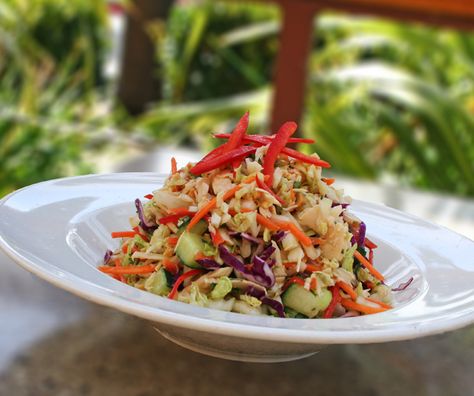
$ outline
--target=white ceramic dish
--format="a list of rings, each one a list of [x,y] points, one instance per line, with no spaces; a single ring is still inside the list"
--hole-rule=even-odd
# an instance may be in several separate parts
[[[474,242],[453,232],[410,215],[382,206],[357,201],[352,204],[352,211],[363,219],[367,225],[369,235],[379,246],[375,258],[376,266],[385,274],[387,284],[395,286],[413,276],[415,281],[404,291],[395,293],[395,309],[380,314],[351,318],[322,320],[286,319],[270,317],[258,317],[217,311],[176,302],[127,286],[98,271],[96,267],[100,262],[106,249],[116,247],[117,242],[110,239],[110,231],[128,228],[128,217],[134,213],[134,199],[150,192],[162,185],[164,177],[150,173],[126,173],[106,175],[95,175],[54,180],[30,186],[9,195],[0,202],[0,247],[14,260],[28,270],[59,287],[92,301],[150,320],[163,336],[187,348],[214,356],[237,360],[267,362],[293,360],[313,354],[328,344],[382,342],[409,339],[444,332],[474,323]]]

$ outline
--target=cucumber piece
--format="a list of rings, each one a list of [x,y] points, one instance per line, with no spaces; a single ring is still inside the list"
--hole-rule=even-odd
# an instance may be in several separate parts
[[[202,220],[200,220],[197,224],[193,226],[190,232],[201,235],[208,230],[208,225],[206,221]],[[178,230],[179,233],[183,233],[191,220],[188,216],[185,221],[184,221],[179,225]]]
[[[297,284],[293,284],[282,294],[282,301],[285,306],[290,308],[297,312],[305,315],[310,318],[314,318],[321,311],[325,310],[332,300],[332,293],[326,288],[321,289],[319,297],[312,292],[307,290],[302,286]]]
[[[204,234],[208,229],[208,224],[206,221],[202,220],[201,219],[198,223],[191,228],[190,232],[200,235]]]
[[[191,268],[202,268],[195,260],[196,253],[202,252],[205,247],[200,235],[193,232],[184,231],[179,238],[175,251],[177,255],[183,263],[185,265]]]
[[[171,282],[171,275],[162,268],[158,271],[153,273],[145,282],[145,289],[150,292],[162,296],[168,295],[171,290],[170,284]]]

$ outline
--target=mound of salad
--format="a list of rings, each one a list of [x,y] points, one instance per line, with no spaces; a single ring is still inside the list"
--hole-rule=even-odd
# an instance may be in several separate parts
[[[266,315],[294,318],[335,318],[377,313],[391,309],[391,289],[385,284],[383,275],[374,267],[373,258],[376,245],[366,235],[366,224],[349,212],[350,199],[333,186],[334,179],[322,177],[322,169],[331,167],[316,154],[307,155],[287,146],[291,144],[315,143],[310,139],[292,137],[298,127],[295,122],[285,122],[274,135],[247,134],[249,116],[247,112],[240,120],[231,134],[214,135],[225,142],[194,164],[190,163],[178,170],[175,159],[171,160],[171,173],[162,187],[145,196],[146,201],[135,200],[137,215],[130,220],[132,230],[112,232],[112,238],[121,238],[120,247],[113,252],[108,250],[99,269],[124,283],[155,294],[186,303],[245,314]]]

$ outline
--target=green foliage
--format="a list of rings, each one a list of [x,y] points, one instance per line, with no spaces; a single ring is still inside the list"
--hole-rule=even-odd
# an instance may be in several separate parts
[[[90,171],[91,167],[84,164],[83,155],[93,133],[93,129],[89,132],[79,124],[84,123],[92,125],[105,123],[97,113],[97,86],[105,48],[104,41],[105,23],[103,3],[84,0],[39,0],[33,1],[7,0],[0,3],[0,169],[0,196],[16,188],[41,180]]]
[[[174,7],[167,23],[167,33],[159,48],[159,57],[164,66],[166,88],[164,96],[173,102],[214,99],[220,97],[242,93],[260,87],[270,79],[272,67],[272,61],[277,49],[276,37],[264,37],[260,39],[254,35],[243,42],[235,42],[233,38],[226,35],[229,31],[276,18],[276,9],[266,6],[208,1],[201,5],[191,5],[184,7]]]

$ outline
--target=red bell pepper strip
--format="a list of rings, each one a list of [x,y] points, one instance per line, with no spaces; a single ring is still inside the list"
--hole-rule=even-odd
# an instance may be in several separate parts
[[[276,135],[259,135],[252,134],[243,136],[243,143],[261,143],[266,145],[272,141]],[[306,143],[310,144],[315,143],[315,139],[303,138],[299,138],[297,137],[295,138],[292,137],[288,139],[288,143]],[[221,139],[229,139],[232,134],[223,133],[215,134],[214,137]]]
[[[144,196],[144,198],[151,199],[153,199],[153,194],[148,194]]]
[[[366,236],[365,239],[365,246],[370,249],[376,249],[378,246],[368,238]]]
[[[138,226],[137,226],[132,229],[135,231],[136,235],[139,235],[142,240],[146,242],[150,242],[149,241],[148,237],[141,233]]]
[[[281,153],[306,163],[310,163],[325,168],[331,168],[330,164],[326,161],[304,154],[288,147],[284,147],[281,151]],[[263,146],[269,144],[274,139],[271,137],[276,135],[267,136],[257,135],[247,135],[243,138],[245,143],[254,143]],[[305,143],[299,138],[289,138],[287,143]],[[221,138],[228,138],[229,134],[218,134],[214,137]],[[310,139],[303,139],[306,140],[312,140]]]
[[[224,164],[231,163],[235,160],[241,159],[246,157],[255,152],[257,148],[246,146],[242,146],[228,152],[218,156],[199,161],[193,168],[191,168],[190,172],[197,176],[201,174],[218,168],[224,165]]]
[[[339,291],[340,289],[338,285],[336,285],[332,287],[332,299],[330,303],[326,309],[323,314],[323,318],[331,318],[333,315],[336,306],[342,299],[342,298]]]
[[[323,168],[330,168],[331,166],[328,162],[302,153],[296,150],[286,147],[284,147],[281,152],[281,153],[286,155],[292,158],[297,159],[301,161],[306,163],[310,163]]]
[[[195,270],[191,270],[183,274],[179,277],[178,278],[174,284],[172,289],[168,296],[168,298],[173,299],[177,293],[179,286],[188,278],[196,275],[202,273],[202,270],[196,269]]]
[[[117,232],[112,232],[111,235],[112,238],[132,238],[136,235],[135,231],[119,231]]]
[[[273,177],[275,161],[277,160],[278,156],[286,145],[289,138],[293,135],[297,128],[297,124],[294,122],[286,122],[281,126],[276,135],[271,142],[267,150],[266,154],[264,158],[263,167],[263,174],[269,176],[268,184],[272,186]]]
[[[185,212],[183,211],[181,212],[176,214],[172,214],[167,216],[162,217],[159,221],[160,224],[166,224],[170,223],[177,224],[180,219],[186,216],[193,216],[196,212],[189,211]]]
[[[270,194],[282,205],[286,204],[285,203],[284,200],[271,190],[269,186],[267,186],[263,180],[260,180],[260,179],[257,175],[256,179],[256,183],[259,188],[264,190],[268,192]]]
[[[290,285],[294,284],[298,284],[302,286],[306,285],[305,284],[305,282],[302,278],[295,276],[291,278],[284,284],[284,285],[282,289],[284,292]]]
[[[237,124],[229,138],[229,139],[225,146],[224,152],[228,152],[233,150],[243,145],[243,138],[246,133],[248,127],[249,121],[249,112],[247,111],[241,118]],[[232,164],[234,169],[238,167],[241,161],[237,159],[232,162]]]
[[[224,153],[225,149],[226,143],[223,144],[212,150],[202,158],[199,162],[205,161],[205,160],[217,157]]]

